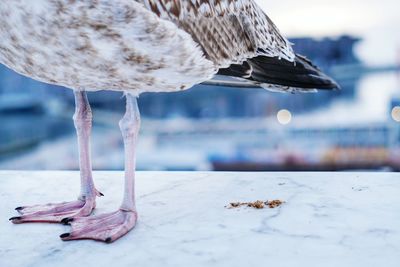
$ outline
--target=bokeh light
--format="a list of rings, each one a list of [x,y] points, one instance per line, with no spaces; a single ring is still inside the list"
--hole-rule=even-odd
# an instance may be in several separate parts
[[[395,122],[400,122],[400,106],[397,106],[392,109],[392,115],[391,113],[393,120],[397,121]]]
[[[292,119],[292,115],[290,111],[285,109],[281,109],[277,114],[277,119],[280,124],[285,125],[289,124],[290,123]]]

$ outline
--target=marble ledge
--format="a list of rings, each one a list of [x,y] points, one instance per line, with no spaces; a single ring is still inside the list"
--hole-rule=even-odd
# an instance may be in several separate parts
[[[2,171],[0,175],[0,266],[14,267],[25,266],[145,266],[242,266],[353,266],[382,266],[389,267],[400,266],[400,174],[394,173],[215,173],[193,172],[137,172],[137,203],[140,215],[137,227],[125,237],[110,245],[92,241],[62,242],[57,236],[69,230],[67,226],[55,224],[31,224],[13,225],[6,220],[15,214],[14,208],[21,205],[53,202],[74,199],[79,191],[79,172],[24,172]],[[96,186],[106,195],[97,202],[97,213],[114,210],[120,204],[123,181],[123,172],[94,172]],[[229,209],[225,208],[230,202],[264,200],[280,199],[287,202],[279,208],[258,210],[250,208]]]

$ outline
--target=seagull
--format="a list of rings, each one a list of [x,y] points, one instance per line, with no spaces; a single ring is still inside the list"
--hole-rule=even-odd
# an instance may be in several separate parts
[[[144,92],[170,92],[186,90],[197,84],[208,81],[218,74],[233,77],[252,85],[274,91],[289,92],[310,92],[319,89],[339,89],[335,81],[323,73],[305,57],[295,54],[290,43],[281,34],[275,25],[254,0],[34,0],[2,1],[0,8],[0,63],[21,74],[42,82],[72,88],[76,106],[73,118],[78,141],[81,189],[78,199],[68,202],[18,207],[19,216],[9,218],[13,223],[40,222],[64,223],[71,226],[71,231],[60,236],[62,240],[90,239],[110,243],[123,236],[136,226],[138,216],[135,200],[135,156],[140,124],[140,116],[137,101],[138,96]],[[103,195],[96,188],[93,180],[90,150],[90,137],[92,125],[92,113],[86,92],[108,90],[122,92],[126,98],[126,111],[119,123],[124,143],[125,157],[125,186],[121,206],[114,212],[96,215],[91,215],[96,206],[96,198]]]

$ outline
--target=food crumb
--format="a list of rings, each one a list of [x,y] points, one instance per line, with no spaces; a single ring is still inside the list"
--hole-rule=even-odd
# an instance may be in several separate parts
[[[268,201],[267,206],[268,204],[269,208],[274,209],[272,208],[276,208],[282,205],[284,202],[280,200],[271,200],[273,201]]]
[[[265,206],[265,202],[259,200],[251,203],[248,203],[248,207],[250,207],[258,209],[263,209]]]
[[[229,205],[225,207],[229,209],[239,208],[243,206],[245,206],[257,209],[264,209],[266,206],[272,209],[276,208],[280,206],[285,202],[281,200],[276,200],[266,201],[256,200],[258,201],[250,202],[233,202],[229,204]]]

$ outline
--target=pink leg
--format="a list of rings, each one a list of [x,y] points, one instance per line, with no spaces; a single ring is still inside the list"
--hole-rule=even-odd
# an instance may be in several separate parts
[[[126,112],[119,124],[123,137],[125,149],[125,185],[123,201],[120,209],[114,212],[84,218],[78,217],[69,218],[68,222],[72,227],[72,231],[61,235],[62,240],[92,239],[109,243],[114,241],[121,237],[134,228],[138,217],[135,204],[135,192],[134,187],[136,158],[135,157],[135,149],[140,126],[140,116],[136,97],[127,94],[126,99]]]
[[[61,222],[64,218],[74,216],[89,216],[95,207],[95,197],[103,195],[95,189],[92,177],[92,167],[90,157],[90,136],[92,125],[92,112],[85,92],[81,91],[74,91],[75,96],[76,108],[75,113],[73,117],[78,139],[80,172],[81,182],[81,193],[77,201],[52,204],[29,206],[22,206],[15,209],[21,214],[21,216],[10,218],[13,223],[36,222]]]

